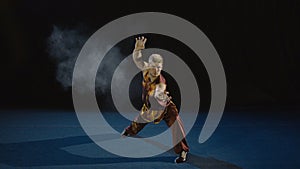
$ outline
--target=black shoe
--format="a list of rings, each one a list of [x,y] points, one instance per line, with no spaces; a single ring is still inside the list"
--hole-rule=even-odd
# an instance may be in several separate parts
[[[129,133],[127,133],[126,128],[121,134],[121,136],[122,138],[130,136],[129,135]]]
[[[182,163],[187,161],[187,152],[186,151],[182,151],[179,156],[180,157],[178,157],[175,159],[175,163]]]

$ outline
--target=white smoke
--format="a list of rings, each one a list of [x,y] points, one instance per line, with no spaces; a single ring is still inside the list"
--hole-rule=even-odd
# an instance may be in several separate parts
[[[82,32],[82,28],[69,29],[65,29],[54,26],[51,34],[47,41],[48,49],[49,54],[52,59],[54,59],[57,64],[56,78],[64,88],[64,89],[68,89],[72,84],[72,74],[76,59],[81,49],[85,42],[88,38],[88,36]]]
[[[55,25],[51,34],[47,40],[48,50],[50,57],[55,61],[57,65],[56,76],[57,81],[60,83],[65,90],[69,90],[72,85],[72,77],[75,64],[77,58],[81,49],[86,41],[88,40],[90,32],[87,28],[81,25],[76,27],[72,29],[61,28]],[[105,58],[101,63],[103,67],[97,74],[96,83],[96,91],[102,93],[106,91],[110,86],[110,79],[113,72],[115,68],[113,65],[116,63],[120,62],[120,58],[121,54],[119,48],[114,47],[109,51],[110,57]],[[84,76],[81,77],[84,78]],[[122,76],[119,77],[122,78]]]

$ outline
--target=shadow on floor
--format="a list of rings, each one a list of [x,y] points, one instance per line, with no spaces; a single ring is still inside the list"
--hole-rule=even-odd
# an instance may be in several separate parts
[[[162,157],[136,158],[132,158],[120,157],[112,154],[110,157],[104,158],[95,158],[85,157],[77,155],[72,154],[62,149],[63,147],[78,145],[83,144],[94,143],[88,136],[76,136],[72,137],[33,141],[16,143],[12,143],[0,144],[0,163],[1,163],[16,167],[27,167],[42,166],[65,165],[94,164],[108,164],[117,163],[140,162],[156,162],[173,163],[175,155],[171,149],[167,152],[174,154],[174,157]],[[202,169],[239,169],[240,167],[229,163],[212,158],[207,158],[198,156],[194,154],[189,154],[188,163],[193,165]],[[112,134],[105,134],[107,135],[98,136],[96,141],[100,141],[116,139],[120,137],[120,135]],[[150,144],[159,145],[159,143],[149,141]],[[104,154],[110,153],[100,148]]]

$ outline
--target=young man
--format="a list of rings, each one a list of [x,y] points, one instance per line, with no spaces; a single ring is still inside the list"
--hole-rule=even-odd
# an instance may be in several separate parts
[[[152,54],[149,58],[148,62],[143,61],[141,51],[145,48],[145,44],[147,39],[143,37],[136,38],[135,48],[133,52],[133,59],[136,65],[143,73],[143,92],[142,97],[143,105],[142,109],[140,113],[128,127],[123,131],[122,136],[132,136],[136,135],[139,131],[143,129],[146,124],[150,122],[158,123],[163,119],[170,128],[171,126],[175,153],[180,155],[175,160],[176,163],[186,162],[187,157],[187,153],[189,150],[185,136],[182,122],[175,104],[171,101],[171,97],[168,96],[168,92],[166,90],[166,82],[165,78],[161,75],[161,71],[163,67],[163,58],[158,54]]]

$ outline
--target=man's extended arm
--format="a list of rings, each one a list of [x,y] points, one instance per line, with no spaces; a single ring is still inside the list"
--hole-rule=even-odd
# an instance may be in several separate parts
[[[133,60],[136,65],[139,69],[143,70],[147,69],[148,65],[148,63],[144,61],[143,61],[142,57],[142,53],[141,50],[144,49],[145,49],[145,44],[147,40],[147,39],[143,37],[140,37],[136,38],[135,48],[133,52]]]

